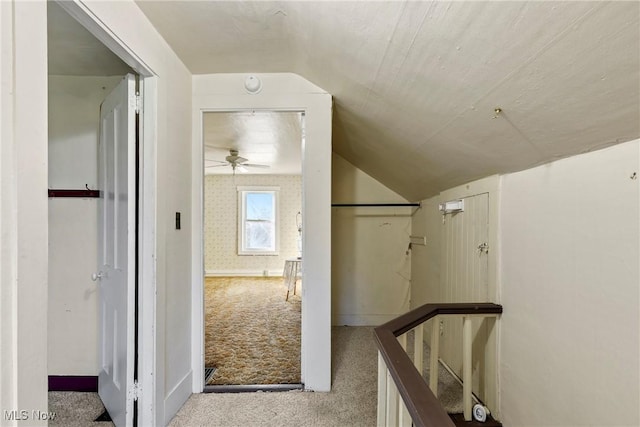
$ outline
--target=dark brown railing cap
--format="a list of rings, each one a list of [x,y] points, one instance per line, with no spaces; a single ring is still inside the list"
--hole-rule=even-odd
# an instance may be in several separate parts
[[[379,351],[382,356],[412,419],[415,427],[456,427],[409,357],[398,341],[396,337],[401,335],[433,317],[441,315],[498,314],[502,313],[502,306],[491,303],[445,303],[441,304],[426,304],[392,320],[374,329],[374,333]]]

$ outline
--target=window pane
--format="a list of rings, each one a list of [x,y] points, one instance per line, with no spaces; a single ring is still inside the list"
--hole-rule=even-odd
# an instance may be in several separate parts
[[[267,254],[277,254],[278,227],[277,220],[277,192],[267,188],[263,189],[251,189],[241,190],[240,198],[241,206],[239,213],[239,233],[238,252],[240,255]]]
[[[245,249],[252,250],[275,250],[275,226],[273,222],[267,221],[247,221],[245,224]]]
[[[246,193],[246,220],[264,220],[273,221],[274,212],[273,209],[273,194],[269,193]]]

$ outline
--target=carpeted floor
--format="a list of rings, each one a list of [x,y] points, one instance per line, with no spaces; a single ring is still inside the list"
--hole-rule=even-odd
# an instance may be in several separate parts
[[[285,426],[320,426],[324,427],[369,426],[376,426],[377,380],[377,352],[372,334],[372,328],[358,327],[341,327],[332,329],[332,370],[333,382],[332,391],[328,393],[317,393],[300,391],[278,392],[194,394],[169,424],[173,427],[220,426],[232,427]]]
[[[78,427],[86,427],[90,426],[99,427],[110,427],[114,425],[112,422],[95,422],[94,420],[102,414],[105,410],[101,400],[97,393],[73,392],[48,392],[48,398],[49,404],[48,411],[55,413],[55,417],[49,420],[49,426]]]
[[[332,332],[332,390],[328,393],[318,393],[299,391],[281,392],[231,393],[204,393],[192,395],[169,424],[173,427],[218,426],[222,427],[259,426],[337,426],[376,426],[377,380],[377,351],[370,327],[333,327]],[[109,426],[111,423],[91,423],[104,409],[96,393],[49,392],[49,410],[57,413],[56,419],[49,423],[53,426]],[[462,386],[441,365],[439,373],[439,398],[448,412],[461,412]],[[428,347],[425,346],[424,362],[428,365]],[[425,368],[427,382],[428,373]]]
[[[205,366],[217,368],[207,385],[286,384],[300,383],[301,309],[301,299],[299,295],[290,295],[289,300],[285,302],[286,288],[281,277],[207,277],[205,281]]]
[[[213,426],[228,427],[251,426],[354,426],[376,426],[377,385],[377,351],[373,336],[373,327],[333,327],[332,332],[332,390],[328,393],[318,393],[299,391],[277,393],[193,394],[171,423],[171,427]],[[462,411],[462,387],[450,373],[441,365],[439,369],[439,398],[448,413],[457,413]],[[427,382],[429,378],[428,366],[429,356],[428,346],[424,345],[424,375]]]

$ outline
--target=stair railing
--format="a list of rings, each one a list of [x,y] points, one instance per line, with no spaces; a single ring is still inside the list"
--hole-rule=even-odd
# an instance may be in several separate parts
[[[428,386],[422,375],[422,359],[423,323],[437,316],[446,315],[454,315],[463,317],[463,403],[465,420],[471,420],[472,386],[472,318],[483,317],[496,317],[502,313],[502,306],[491,303],[445,303],[441,304],[426,304],[373,329],[378,349],[378,401],[377,426],[388,426],[445,427],[455,427],[453,422],[437,399],[439,336],[439,322],[433,322],[431,338],[430,365],[430,382]],[[415,329],[414,361],[412,362],[406,351],[406,332]]]

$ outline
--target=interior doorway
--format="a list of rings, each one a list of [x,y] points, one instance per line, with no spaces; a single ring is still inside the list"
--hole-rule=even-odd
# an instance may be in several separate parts
[[[204,238],[203,173],[204,157],[203,119],[205,113],[254,110],[259,111],[295,111],[304,112],[304,134],[302,152],[302,245],[304,261],[302,296],[301,377],[305,390],[329,391],[331,387],[331,205],[331,95],[297,75],[286,73],[256,75],[234,74],[197,75],[193,77],[192,114],[192,207],[191,211],[192,245],[192,321],[193,341],[191,364],[193,373],[200,372],[204,366],[204,321],[203,244]],[[204,389],[204,376],[194,374],[192,393],[201,393]],[[251,89],[257,79],[261,84],[262,90],[252,93],[245,91],[247,84]]]
[[[149,317],[138,317],[137,310],[155,305],[153,282],[145,280],[149,275],[149,263],[143,261],[150,248],[138,251],[136,238],[148,240],[149,233],[155,233],[154,222],[148,220],[156,214],[147,209],[156,192],[148,178],[155,174],[151,140],[145,139],[142,129],[155,127],[155,117],[142,115],[142,92],[150,106],[155,102],[155,79],[147,69],[140,66],[132,51],[126,53],[102,27],[98,32],[95,22],[77,4],[49,2],[47,6],[49,131],[49,298],[48,305],[49,327],[48,352],[49,404],[61,423],[113,419],[117,425],[129,425],[153,419],[154,415],[147,405],[137,405],[132,390],[144,383],[150,387],[144,403],[153,398],[152,382],[148,381],[154,369],[149,357],[137,358],[136,345],[149,349],[149,333],[140,333],[140,339],[135,338],[136,331],[154,331],[153,322]],[[128,277],[122,290],[128,300],[126,309],[119,305],[112,315],[101,315],[101,306],[105,299],[101,292],[109,287],[100,283],[107,277],[113,286],[114,272],[104,272],[98,263],[99,239],[101,205],[110,205],[114,227],[123,230],[110,252],[119,260],[108,263]],[[107,126],[116,129],[115,122],[120,124],[126,137],[116,152],[110,143],[111,157],[124,167],[107,167],[112,173],[121,172],[112,191],[101,187],[99,156]],[[114,377],[115,391],[105,398],[106,376]],[[120,327],[105,335],[104,323],[106,318]],[[145,221],[138,221],[138,212],[145,207]],[[101,337],[114,338],[106,344],[99,342]],[[138,194],[138,187],[144,185],[146,194]],[[106,117],[100,115],[108,109],[113,113]],[[138,291],[138,282],[147,284]],[[118,402],[116,406],[110,405],[108,401]],[[96,395],[99,390],[103,401]]]
[[[302,166],[301,152],[304,136],[304,116],[303,112],[257,110],[227,112],[207,112],[203,114],[204,175],[203,179],[204,225],[203,231],[204,297],[204,377],[205,391],[227,391],[301,388],[301,332],[303,271],[302,264]]]

